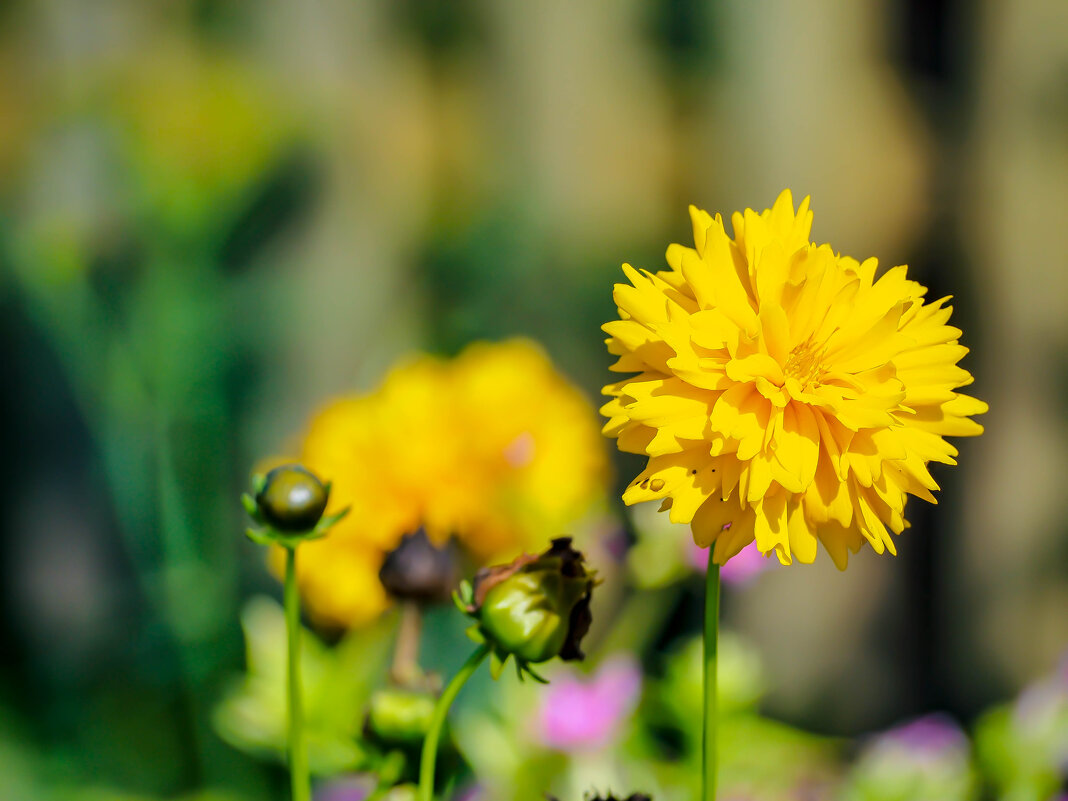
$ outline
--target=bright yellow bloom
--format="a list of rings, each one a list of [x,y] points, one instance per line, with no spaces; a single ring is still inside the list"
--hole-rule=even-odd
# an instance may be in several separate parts
[[[299,461],[325,480],[333,481],[328,513],[351,505],[351,513],[333,527],[326,538],[301,545],[298,565],[301,588],[312,611],[320,620],[342,626],[359,625],[378,615],[389,603],[377,576],[384,557],[407,534],[422,526],[439,545],[453,536],[477,562],[511,558],[520,552],[541,550],[602,498],[608,465],[591,404],[553,366],[541,350],[530,341],[516,340],[498,344],[475,343],[452,361],[421,357],[391,371],[379,388],[367,395],[334,400],[312,418]]]
[[[859,262],[809,241],[812,218],[807,197],[796,212],[788,189],[769,211],[733,214],[734,238],[725,233],[722,218],[691,207],[696,249],[673,244],[666,250],[670,270],[651,273],[622,266],[632,285],[616,284],[614,296],[621,319],[605,324],[609,352],[620,357],[611,370],[639,374],[606,387],[605,434],[617,438],[619,449],[649,456],[648,465],[622,496],[627,504],[659,499],[673,522],[689,523],[698,546],[714,545],[714,559],[720,565],[754,539],[763,554],[775,552],[782,563],[814,561],[819,539],[840,569],[866,540],[877,553],[897,553],[889,530],[898,534],[908,525],[903,514],[908,494],[933,502],[937,485],[926,467],[930,461],[954,464],[957,450],[942,437],[979,435],[983,429],[968,416],[986,412],[987,404],[954,390],[972,383],[971,374],[956,365],[968,350],[957,342],[961,331],[946,324],[951,312],[945,298],[924,304],[925,287],[907,279],[905,266],[894,267],[875,281],[876,259]]]

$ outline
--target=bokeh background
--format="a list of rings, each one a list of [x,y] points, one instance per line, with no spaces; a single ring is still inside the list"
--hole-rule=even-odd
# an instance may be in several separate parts
[[[238,610],[253,593],[279,594],[257,549],[243,539],[239,495],[256,460],[283,450],[326,397],[372,386],[394,360],[415,350],[454,355],[466,342],[521,334],[536,339],[592,401],[609,377],[599,324],[615,316],[610,292],[622,261],[659,269],[667,243],[690,240],[687,203],[719,211],[768,206],[784,186],[813,199],[815,240],[886,265],[906,263],[936,298],[951,293],[977,395],[991,404],[983,438],[961,443],[960,467],[934,471],[943,489],[937,509],[915,502],[897,560],[864,551],[840,574],[822,553],[815,566],[773,571],[726,601],[727,624],[756,645],[770,677],[766,713],[814,732],[850,737],[937,709],[966,722],[1053,668],[1068,644],[1068,164],[1068,7],[1060,1],[598,0],[588,2],[201,0],[12,0],[0,5],[0,447],[0,761],[8,772],[169,797],[210,785],[250,798],[272,798],[279,775],[218,740],[209,713],[244,658]],[[682,628],[692,622],[693,589],[673,614]],[[636,463],[618,460],[617,482],[624,483]]]

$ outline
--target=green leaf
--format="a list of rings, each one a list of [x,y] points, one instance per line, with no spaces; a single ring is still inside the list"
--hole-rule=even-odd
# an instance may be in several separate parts
[[[368,757],[361,738],[363,716],[369,696],[385,672],[397,618],[389,614],[370,627],[348,633],[335,647],[328,647],[310,631],[302,632],[302,659],[306,731],[311,771],[322,776],[360,767]],[[247,669],[244,675],[237,677],[213,713],[213,723],[221,738],[242,751],[264,759],[284,761],[287,737],[285,686],[287,642],[283,609],[273,600],[257,596],[245,606],[241,618],[245,635]]]

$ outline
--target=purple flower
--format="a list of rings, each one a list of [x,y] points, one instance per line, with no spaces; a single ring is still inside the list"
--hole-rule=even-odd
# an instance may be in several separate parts
[[[1061,687],[1068,690],[1068,652],[1065,652],[1060,659],[1056,673],[1057,680]],[[1064,801],[1068,801],[1068,792],[1062,796]]]
[[[968,749],[968,742],[965,735],[954,721],[944,714],[934,713],[913,720],[888,731],[881,736],[880,740],[894,744],[908,751],[918,754],[941,754]]]
[[[540,741],[549,748],[560,751],[583,750],[595,750],[610,742],[636,705],[640,695],[642,677],[639,666],[630,658],[618,657],[606,662],[591,679],[584,680],[572,675],[557,678],[543,691],[538,712],[537,729]]]
[[[776,562],[762,555],[758,549],[755,541],[748,545],[721,567],[720,577],[726,583],[738,586],[747,583],[755,576],[771,567]],[[709,552],[708,548],[701,548],[690,540],[687,549],[687,554],[691,565],[697,570],[704,572],[707,568]]]
[[[967,748],[968,742],[960,728],[952,719],[937,712],[914,720],[891,729],[884,735],[913,751],[946,751],[950,749]]]
[[[1068,682],[1060,671],[1053,675],[1040,680],[1025,688],[1014,703],[1014,718],[1017,726],[1026,731],[1034,731],[1048,727],[1058,714],[1058,710],[1068,708]]]
[[[314,792],[314,801],[362,801],[370,795],[376,785],[373,777],[365,774],[352,774],[345,776],[337,777],[323,782],[317,785]]]
[[[477,783],[468,785],[459,791],[454,797],[454,801],[486,801],[488,798],[485,788]]]

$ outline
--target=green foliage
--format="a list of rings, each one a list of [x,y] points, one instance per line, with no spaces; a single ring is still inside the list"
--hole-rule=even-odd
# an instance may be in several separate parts
[[[820,786],[833,776],[837,750],[833,742],[758,715],[757,706],[766,689],[765,672],[758,653],[734,633],[721,631],[719,645],[718,708],[720,715],[720,784],[725,792],[745,792],[755,798],[774,798],[802,784]],[[648,729],[648,758],[655,760],[653,770],[663,786],[696,795],[698,791],[702,722],[693,702],[702,695],[702,641],[697,636],[682,643],[668,657],[662,679],[652,683],[641,710]],[[674,743],[679,750],[677,760],[664,760],[663,742]]]
[[[967,744],[962,735],[961,744],[949,748],[927,747],[918,748],[895,742],[887,736],[879,739],[864,751],[853,766],[847,778],[841,797],[842,801],[974,801],[978,796],[978,784]]]
[[[394,746],[418,749],[430,728],[436,697],[424,691],[391,687],[375,692],[370,701],[366,728],[368,735],[387,746]]]
[[[1048,801],[1062,785],[1068,764],[1068,683],[1063,676],[1053,676],[1030,687],[1014,704],[1001,706],[989,711],[978,721],[975,731],[975,744],[978,760],[984,776],[1002,801]]]
[[[329,647],[308,631],[301,636],[304,679],[304,704],[309,760],[313,774],[330,775],[364,766],[371,756],[361,734],[368,701],[384,673],[393,637],[394,620],[389,616],[373,626],[351,633],[335,646]],[[286,743],[285,660],[286,633],[283,611],[276,602],[263,597],[251,599],[241,615],[247,648],[247,673],[233,685],[215,709],[213,720],[217,733],[231,745],[253,755],[284,762]]]

